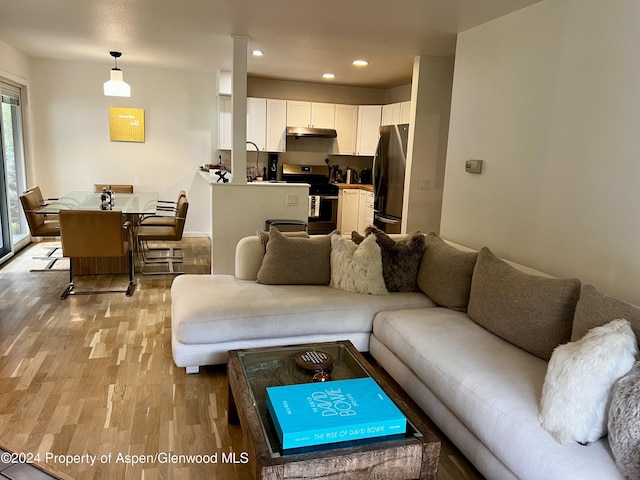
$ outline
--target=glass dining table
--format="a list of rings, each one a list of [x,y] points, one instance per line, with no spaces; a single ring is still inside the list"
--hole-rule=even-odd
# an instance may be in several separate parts
[[[55,214],[60,212],[60,210],[102,210],[101,201],[101,193],[89,191],[73,191],[48,203],[36,211],[40,214]],[[142,192],[130,194],[120,193],[115,194],[115,200],[111,210],[120,210],[123,214],[140,215],[156,214],[159,194],[156,192]]]
[[[155,214],[157,210],[159,193],[155,192],[141,192],[131,194],[119,193],[115,194],[114,203],[110,209],[120,211],[130,221],[134,228],[141,216]],[[89,191],[73,191],[65,195],[49,202],[36,211],[40,214],[57,214],[62,210],[103,210],[101,198],[101,193]],[[74,270],[76,275],[113,274],[119,274],[128,272],[127,256],[123,257],[86,257],[74,259]]]

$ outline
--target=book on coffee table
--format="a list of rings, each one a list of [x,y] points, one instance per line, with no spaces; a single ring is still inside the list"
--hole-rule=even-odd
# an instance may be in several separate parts
[[[267,405],[283,449],[290,449],[360,439],[402,434],[406,433],[406,418],[375,381],[371,377],[354,379],[271,387],[267,387]]]

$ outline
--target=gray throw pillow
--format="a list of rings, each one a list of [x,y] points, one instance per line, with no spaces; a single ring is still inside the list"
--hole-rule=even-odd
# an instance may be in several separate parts
[[[417,277],[417,284],[421,291],[437,304],[450,309],[460,311],[466,311],[469,299],[472,277],[477,258],[477,252],[465,252],[449,245],[434,232],[430,230],[425,237],[426,248],[422,257]]]
[[[619,318],[623,318],[629,321],[637,338],[640,338],[640,307],[634,305],[608,296],[601,293],[592,285],[586,285],[582,287],[580,299],[576,307],[571,340],[575,341],[583,337],[591,328],[605,324],[614,319]]]
[[[577,279],[558,279],[523,273],[494,255],[486,246],[479,252],[473,275],[468,310],[469,317],[488,330],[507,341],[545,360],[549,360],[554,348],[569,341],[575,308],[579,297],[581,282]]]
[[[263,254],[266,253],[266,246],[269,240],[269,231],[258,230],[257,235],[261,242],[263,250]],[[305,231],[293,231],[289,232],[281,232],[284,236],[289,237],[295,237],[310,238],[309,234]],[[270,228],[276,228],[275,226]]]
[[[386,287],[389,292],[412,292],[418,290],[416,281],[420,263],[425,247],[424,235],[417,230],[396,241],[377,227],[371,226],[365,230],[365,236],[374,235],[377,243],[381,250],[383,274]],[[364,238],[356,232],[352,232],[352,239],[356,244],[360,244]]]
[[[312,236],[308,238],[290,237],[285,236],[275,228],[271,228],[269,232],[269,238],[262,264],[257,274],[257,283],[277,285],[312,284],[328,285],[331,277],[330,259],[331,255],[331,235]]]
[[[634,480],[640,478],[640,362],[636,362],[632,369],[623,377],[619,379],[612,389],[612,397],[609,411],[608,424],[609,442],[616,465],[621,474],[628,480]]]

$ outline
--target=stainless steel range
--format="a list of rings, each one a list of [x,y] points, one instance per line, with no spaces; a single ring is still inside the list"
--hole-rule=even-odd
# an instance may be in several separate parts
[[[337,226],[337,221],[338,199],[339,190],[338,186],[329,182],[329,167],[325,165],[304,165],[282,164],[282,180],[288,183],[307,183],[310,185],[309,194],[309,208],[308,229],[310,234],[324,234],[329,233],[335,230]]]

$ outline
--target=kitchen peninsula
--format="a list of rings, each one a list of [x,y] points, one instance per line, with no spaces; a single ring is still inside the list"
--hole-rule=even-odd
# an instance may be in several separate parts
[[[301,184],[274,182],[232,183],[217,183],[218,177],[200,170],[201,179],[209,184],[210,191],[211,239],[212,244],[211,255],[212,274],[233,274],[235,263],[235,248],[238,241],[245,236],[255,235],[257,231],[265,229],[265,221],[269,219],[289,219],[307,222],[309,209],[309,184]]]

